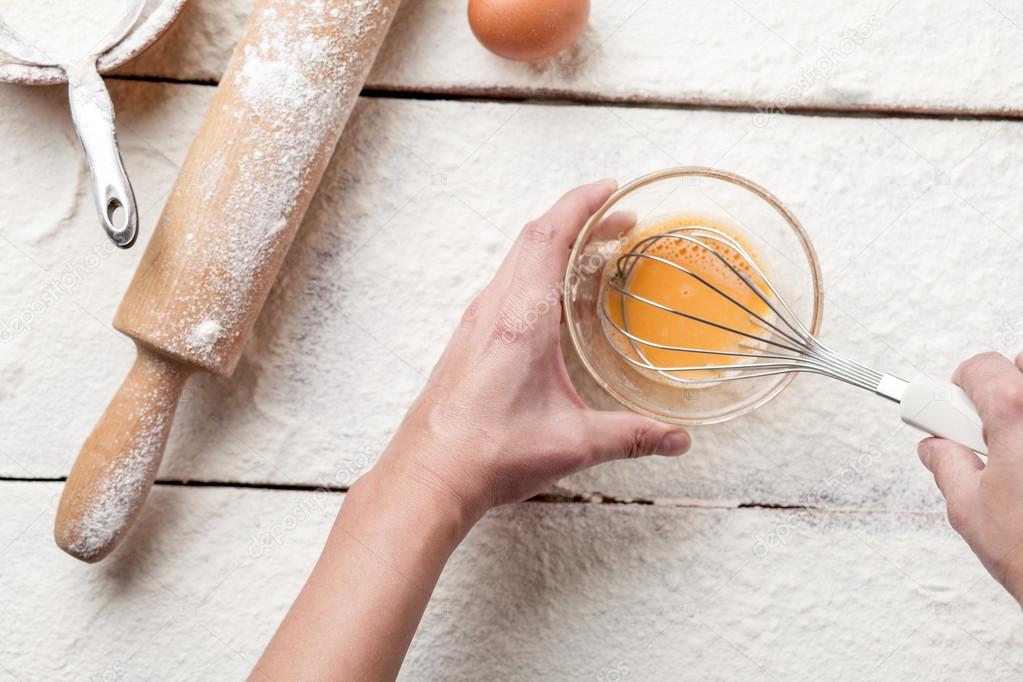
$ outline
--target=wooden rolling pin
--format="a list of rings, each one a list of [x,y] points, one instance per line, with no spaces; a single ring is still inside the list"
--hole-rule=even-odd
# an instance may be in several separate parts
[[[181,392],[189,375],[197,369],[230,376],[343,129],[401,0],[258,0],[184,164],[155,231],[117,313],[113,326],[136,341],[138,359],[83,447],[65,484],[55,523],[55,541],[66,552],[89,563],[100,560],[116,547],[138,514],[156,476]]]

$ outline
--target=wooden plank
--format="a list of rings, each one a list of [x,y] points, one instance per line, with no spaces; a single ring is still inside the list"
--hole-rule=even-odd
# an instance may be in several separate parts
[[[833,345],[876,367],[909,377],[919,370],[946,376],[967,354],[988,348],[1013,353],[1023,342],[1023,302],[1004,290],[1020,249],[1023,173],[1011,158],[1023,156],[1023,127],[1011,122],[785,116],[756,127],[745,113],[371,99],[361,101],[234,378],[198,377],[185,394],[160,476],[168,478],[347,486],[373,462],[419,390],[467,302],[488,281],[520,225],[546,208],[564,188],[605,175],[626,179],[672,164],[727,167],[763,183],[789,205],[810,231],[821,257],[827,290],[824,336]],[[61,477],[129,364],[132,347],[107,326],[141,249],[87,258],[104,243],[84,191],[85,176],[55,91],[8,89],[1,101],[2,140],[33,132],[32,167],[27,152],[0,170],[0,202],[13,208],[0,229],[6,241],[0,255],[14,275],[0,283],[0,323],[13,330],[0,356],[4,384],[0,412],[7,436],[0,450],[0,476]],[[684,459],[614,463],[564,481],[564,491],[733,505],[749,502],[858,508],[939,510],[941,501],[913,452],[918,435],[900,424],[893,405],[844,385],[802,376],[777,401],[738,422],[695,430],[696,446]],[[125,155],[144,207],[143,243],[212,88],[120,82],[113,92],[122,115]],[[54,287],[66,268],[76,274],[64,289]]]
[[[858,680],[927,677],[1016,680],[1023,670],[1023,630],[1017,604],[994,583],[939,516],[897,514],[810,514],[758,509],[731,511],[639,506],[535,503],[504,508],[488,516],[456,553],[429,608],[402,674],[404,680],[552,679],[808,679]],[[321,548],[341,496],[315,493],[157,486],[136,532],[102,565],[85,565],[64,555],[51,543],[50,520],[60,486],[46,483],[0,483],[8,511],[0,520],[0,543],[7,557],[0,570],[7,597],[0,632],[1,668],[17,679],[236,679],[246,675],[297,591]]]
[[[541,97],[752,107],[773,111],[806,108],[988,113],[1014,115],[1023,114],[1023,78],[1015,64],[1023,43],[1023,9],[1005,0],[934,5],[930,0],[871,0],[854,3],[821,3],[810,0],[780,3],[763,0],[628,0],[624,2],[594,2],[590,29],[575,49],[539,64],[514,64],[490,55],[473,39],[465,18],[465,3],[436,0],[409,0],[401,12],[368,85],[373,88],[467,94],[477,96]],[[221,75],[251,0],[193,0],[173,33],[120,73],[151,77],[213,81]]]

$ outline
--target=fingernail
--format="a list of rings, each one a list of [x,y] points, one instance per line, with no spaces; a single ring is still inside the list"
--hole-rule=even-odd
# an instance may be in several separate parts
[[[918,456],[925,467],[930,468],[931,448],[930,440],[927,439],[920,442],[918,446]]]
[[[618,180],[611,178],[607,178],[596,182],[595,185],[599,185],[604,186],[613,191],[618,189],[619,185]]]
[[[671,432],[664,436],[653,453],[664,456],[675,456],[683,454],[690,448],[691,442],[689,434],[686,431],[681,430]]]

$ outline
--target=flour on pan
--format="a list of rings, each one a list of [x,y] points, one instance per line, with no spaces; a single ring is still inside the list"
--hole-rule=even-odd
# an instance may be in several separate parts
[[[13,32],[33,46],[39,48],[49,56],[67,60],[87,54],[125,14],[128,3],[124,0],[91,0],[85,3],[78,0],[0,0],[0,16]]]

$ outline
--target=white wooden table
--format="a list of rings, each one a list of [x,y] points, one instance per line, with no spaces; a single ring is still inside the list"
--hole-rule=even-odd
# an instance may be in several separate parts
[[[1023,244],[1023,8],[1007,0],[820,2],[812,0],[595,0],[591,27],[578,47],[548,63],[526,66],[500,61],[475,44],[464,19],[464,2],[409,0],[401,13],[233,380],[199,377],[187,390],[157,484],[139,526],[113,557],[92,567],[61,554],[50,538],[56,499],[72,458],[132,360],[132,345],[108,326],[248,11],[245,0],[195,0],[169,35],[111,80],[124,153],[143,212],[141,245],[120,253],[104,244],[87,192],[87,178],[60,89],[0,86],[0,261],[11,277],[0,283],[0,534],[1,562],[0,673],[14,679],[240,679],[250,669],[312,565],[347,486],[371,464],[428,374],[462,308],[489,277],[521,225],[572,184],[609,175],[623,180],[669,165],[715,165],[752,177],[783,199],[808,227],[822,259],[827,291],[824,338],[895,374],[947,373],[969,353],[1023,348],[1023,300],[1018,273]],[[695,431],[696,447],[684,459],[616,463],[566,480],[548,501],[525,503],[490,514],[455,554],[401,673],[406,680],[1018,679],[1023,672],[1023,617],[944,521],[943,504],[913,452],[917,435],[901,426],[891,405],[822,379],[802,377],[774,403],[741,421]]]

